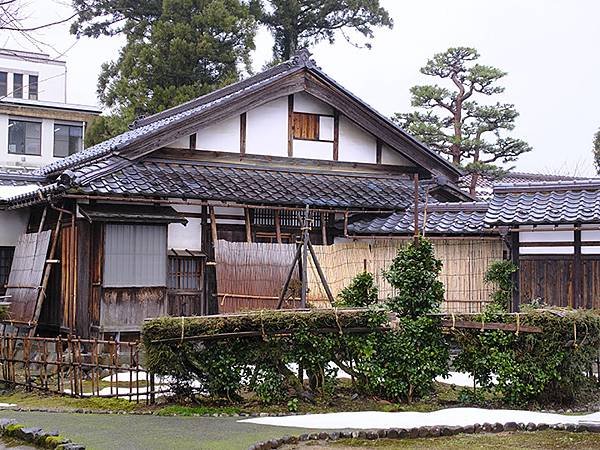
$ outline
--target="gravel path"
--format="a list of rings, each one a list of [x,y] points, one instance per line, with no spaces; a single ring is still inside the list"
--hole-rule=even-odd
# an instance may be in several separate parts
[[[61,434],[75,442],[86,445],[88,450],[152,450],[156,449],[183,450],[244,450],[256,442],[304,432],[312,432],[317,430],[268,426],[238,422],[239,418],[229,417],[164,417],[144,415],[118,414],[111,415],[97,414],[53,413],[0,411],[0,417],[12,418],[27,426],[35,426],[50,430],[59,430]]]

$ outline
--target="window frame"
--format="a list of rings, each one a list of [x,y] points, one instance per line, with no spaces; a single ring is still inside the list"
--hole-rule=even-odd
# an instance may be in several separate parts
[[[8,74],[10,74],[6,71],[0,71],[0,96],[4,97],[8,96]],[[2,78],[4,78],[3,82]]]
[[[39,76],[37,75],[29,74],[28,77],[28,99],[33,100],[39,100]],[[35,80],[34,82],[32,79],[33,77]],[[35,87],[35,89],[32,88]]]
[[[62,122],[55,122],[53,126],[53,157],[60,158],[64,158],[72,155],[84,149],[84,129],[83,124],[79,124]],[[67,144],[67,155],[57,155],[56,149],[57,147],[57,127],[68,127]],[[80,148],[75,151],[76,152],[71,153],[70,148],[71,128],[79,128],[81,133],[80,137]]]
[[[23,87],[24,79],[24,74],[22,73],[13,73],[13,86],[12,97],[21,99],[23,98],[24,90],[24,85]],[[17,78],[21,79],[20,80],[20,84],[19,82],[17,85]],[[21,86],[17,87],[18,84]]]
[[[8,132],[8,153],[13,155],[34,156],[41,156],[42,138],[42,122],[31,119],[24,119],[20,118],[18,119],[9,117]],[[23,148],[24,152],[16,151],[11,151],[11,133],[15,133],[14,128],[18,124],[25,124]],[[27,125],[30,124],[35,124],[39,125],[39,138],[33,138],[38,140],[37,153],[31,153],[27,151],[28,146]],[[29,139],[32,139],[30,136]]]
[[[166,224],[148,223],[134,223],[106,222],[104,228],[103,253],[102,276],[102,287],[107,288],[147,288],[151,287],[162,288],[167,288],[168,264],[168,228]],[[137,265],[135,265],[136,261],[132,261],[132,265],[128,266],[132,272],[129,277],[131,281],[127,281],[112,279],[109,277],[115,275],[107,271],[107,265],[111,263],[110,258],[115,257],[123,258],[126,256],[120,255],[113,255],[108,252],[107,244],[111,227],[126,227],[154,227],[162,230],[162,237],[164,244],[161,249],[162,263],[162,269],[161,280],[155,281],[140,281],[137,277],[136,273]],[[136,258],[142,260],[148,257],[148,253],[140,252],[130,253],[125,257]]]
[[[14,257],[15,247],[13,246],[0,246],[0,295],[4,295],[6,292],[5,286],[8,282],[9,276],[11,270],[12,262]]]
[[[335,143],[335,131],[333,134],[332,139],[321,139],[321,117],[329,118],[333,121],[333,125],[335,128],[335,116],[331,114],[312,113],[299,111],[292,111],[292,138],[295,140],[299,140],[313,142],[318,142]],[[309,116],[316,120],[316,139],[307,138],[297,135],[296,124],[296,118],[300,116]]]

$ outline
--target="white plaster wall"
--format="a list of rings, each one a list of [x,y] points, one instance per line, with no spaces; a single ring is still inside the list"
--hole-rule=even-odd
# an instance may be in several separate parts
[[[376,163],[376,138],[363,130],[357,126],[344,116],[341,116],[339,127],[339,160],[349,162]]]
[[[190,137],[188,136],[183,136],[177,140],[167,145],[166,147],[182,149],[189,149],[190,147]]]
[[[247,122],[246,153],[251,154],[279,156],[287,156],[288,116],[288,102],[287,97],[283,97],[251,110],[247,112]]]
[[[201,128],[197,133],[196,148],[202,150],[208,150],[230,152],[240,152],[240,116],[235,117],[225,120],[204,128]]]
[[[245,224],[245,214],[243,208],[231,207],[214,207],[215,215],[223,215],[236,216],[240,218],[222,219],[217,219],[217,224],[231,224],[236,225]]]
[[[412,163],[396,151],[384,144],[382,146],[382,153],[381,162],[382,164],[397,165],[409,165]]]
[[[38,75],[38,100],[44,101],[67,102],[66,89],[66,64],[58,62],[50,62],[32,61],[19,57],[0,55],[0,71],[8,72],[8,98],[13,96],[9,94],[13,91],[13,73],[20,73],[24,75],[23,80],[24,89],[23,98],[28,98],[29,93],[28,86],[28,75]]]
[[[299,112],[319,114],[333,115],[334,111],[332,107],[309,94],[305,92],[300,92],[294,95],[294,111]]]
[[[4,210],[0,211],[0,246],[15,246],[20,235],[26,231],[27,224],[29,217],[29,213],[28,209],[20,209],[16,210],[6,211]]]
[[[574,239],[574,231],[534,231],[532,232],[523,232],[519,233],[519,238],[520,242],[572,242]]]
[[[175,223],[169,224],[168,229],[168,249],[185,250],[192,250],[201,251],[201,218],[191,217],[187,217],[188,223],[186,225]],[[175,210],[184,214],[184,216],[186,212],[190,213],[201,214],[201,207],[194,205],[171,205]]]
[[[294,150],[294,157],[312,159],[329,160],[333,160],[333,143],[329,142],[312,141],[304,140],[293,140]]]

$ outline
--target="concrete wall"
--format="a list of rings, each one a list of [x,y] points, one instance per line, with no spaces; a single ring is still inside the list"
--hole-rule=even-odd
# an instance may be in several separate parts
[[[29,98],[29,75],[38,75],[38,99],[44,101],[63,102],[67,102],[66,83],[67,70],[65,62],[45,60],[43,58],[12,55],[10,53],[0,52],[0,71],[8,73],[8,98],[12,97],[13,88],[13,73],[23,74],[23,83],[24,87],[23,98],[25,99]]]

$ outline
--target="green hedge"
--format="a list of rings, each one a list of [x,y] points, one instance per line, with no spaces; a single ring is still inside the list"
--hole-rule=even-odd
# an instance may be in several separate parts
[[[451,333],[461,352],[453,363],[456,369],[472,373],[484,391],[497,391],[507,404],[519,406],[534,402],[540,404],[567,404],[577,400],[580,393],[594,381],[588,374],[597,357],[600,346],[600,316],[596,311],[543,310],[537,311],[533,310],[518,315],[519,325],[532,325],[542,328],[543,333],[520,333],[504,331],[457,330]],[[476,321],[517,323],[517,315],[489,314],[469,318]],[[492,373],[497,377],[497,386],[491,384]]]
[[[293,397],[329,396],[337,383],[333,363],[351,375],[356,392],[371,394],[394,401],[411,401],[431,392],[435,377],[447,373],[449,345],[458,345],[459,352],[453,363],[456,370],[473,373],[482,388],[477,392],[494,391],[509,405],[521,405],[533,402],[540,404],[572,402],[589,384],[588,370],[595,361],[600,343],[600,317],[596,312],[562,311],[527,312],[519,315],[519,324],[542,327],[542,333],[469,329],[456,329],[442,336],[439,316],[398,317],[393,330],[389,330],[389,315],[384,309],[340,310],[329,309],[306,312],[267,311],[231,316],[156,319],[146,323],[143,332],[147,368],[154,373],[173,377],[175,391],[184,397],[192,395],[191,382],[199,381],[209,395],[235,401],[245,392],[253,392],[265,403],[281,403]],[[185,341],[186,337],[236,332],[255,331],[257,336],[193,342]],[[517,322],[516,315],[489,314],[481,316],[455,316],[456,320],[495,322]],[[293,363],[308,371],[310,383],[301,383],[297,373],[289,368]],[[369,328],[368,332],[350,333],[351,328]],[[276,335],[271,333],[284,330],[292,334]],[[492,374],[497,376],[497,386],[491,383]],[[170,338],[171,342],[155,342]]]

